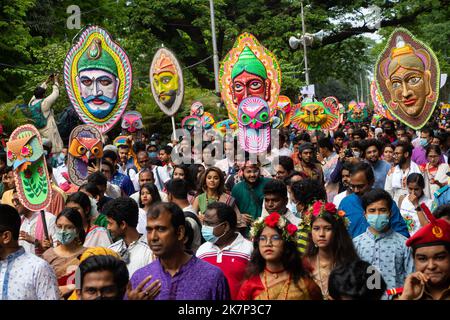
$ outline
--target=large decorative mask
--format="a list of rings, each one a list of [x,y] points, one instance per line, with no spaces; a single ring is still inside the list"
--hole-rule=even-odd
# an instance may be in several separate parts
[[[123,116],[121,126],[124,133],[132,134],[136,134],[136,133],[144,128],[142,120],[142,116],[139,112],[135,111],[127,111]]]
[[[67,165],[70,181],[76,185],[80,186],[87,182],[88,174],[88,166],[92,164],[99,166],[103,153],[103,148],[102,135],[95,127],[87,125],[81,125],[74,128],[71,133],[69,139],[69,144]]]
[[[32,211],[44,210],[51,203],[51,187],[41,137],[38,130],[32,125],[23,125],[14,130],[10,136],[10,140],[6,143],[7,159],[8,166],[12,166],[14,171],[14,177],[17,191],[20,202],[28,209]]]
[[[79,37],[76,43],[67,54],[64,65],[64,77],[65,85],[69,99],[78,114],[84,123],[94,126],[102,133],[109,131],[121,117],[127,106],[131,91],[132,83],[132,71],[130,62],[125,52],[111,37],[104,29],[96,26],[91,26],[86,28]]]
[[[177,112],[181,105],[183,99],[184,93],[183,73],[178,61],[172,52],[165,48],[160,48],[155,54],[152,61],[150,69],[150,79],[152,94],[159,108],[168,116],[172,116]]]
[[[422,128],[432,115],[438,98],[439,90],[440,73],[438,60],[432,50],[422,42],[418,40],[406,29],[399,28],[392,33],[385,48],[379,56],[375,69],[377,87],[380,92],[384,102],[393,115],[406,125],[416,130]]]
[[[378,90],[377,91],[376,82],[372,81],[370,86],[370,90],[372,101],[374,105],[374,113],[379,115],[384,118],[391,120],[396,120],[396,119],[391,113],[388,109],[386,105],[383,104],[383,101],[381,96]]]
[[[270,143],[270,136],[271,132],[270,125],[270,109],[268,104],[264,99],[257,97],[244,98],[239,106],[238,111],[238,124],[239,130],[238,135],[241,148],[250,153],[258,153],[266,151]]]
[[[321,101],[314,101],[309,98],[305,98],[300,105],[295,111],[295,114],[292,116],[291,121],[295,127],[299,130],[327,130],[332,128],[336,128],[339,124],[339,106],[334,107],[332,104],[326,105]]]
[[[260,98],[266,101],[273,115],[275,111],[281,84],[281,70],[277,60],[271,52],[262,46],[254,36],[248,33],[244,33],[239,36],[234,45],[222,62],[219,75],[220,79],[222,98],[228,111],[229,118],[238,123],[238,107],[244,99],[251,96]]]
[[[352,101],[349,103],[347,117],[350,122],[355,123],[359,123],[364,122],[368,120],[368,113],[365,102],[358,102]]]

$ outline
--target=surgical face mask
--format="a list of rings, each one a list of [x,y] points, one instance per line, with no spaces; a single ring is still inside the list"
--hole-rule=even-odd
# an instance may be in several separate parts
[[[219,237],[215,236],[213,232],[215,227],[219,226],[218,225],[214,227],[212,226],[208,226],[202,225],[202,229],[201,231],[203,238],[207,241],[212,243],[216,243],[223,235]]]
[[[421,138],[419,139],[419,143],[422,147],[426,147],[428,144],[428,140],[425,138]]]
[[[387,214],[368,214],[367,217],[367,221],[371,227],[378,231],[379,232],[383,231],[385,228],[389,223],[389,215]]]
[[[360,156],[360,152],[358,151],[354,151],[353,153],[354,157],[359,158]]]
[[[158,156],[157,152],[148,152],[148,156],[151,158],[157,158]]]
[[[63,245],[66,245],[72,242],[73,242],[77,235],[76,231],[75,229],[65,230],[61,229],[57,229],[56,233],[54,235],[55,239]]]

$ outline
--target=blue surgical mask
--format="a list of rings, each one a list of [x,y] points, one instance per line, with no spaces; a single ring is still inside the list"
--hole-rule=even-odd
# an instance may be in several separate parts
[[[77,235],[76,231],[75,229],[69,230],[67,230],[57,229],[55,234],[54,235],[55,239],[63,245],[66,245],[72,242],[73,242]]]
[[[425,138],[421,138],[419,139],[419,143],[422,147],[426,147],[428,144],[428,140]]]
[[[372,228],[373,228],[379,232],[383,231],[389,223],[390,222],[388,214],[367,214],[367,221]]]
[[[148,152],[148,156],[151,158],[155,158],[159,156],[158,155],[156,152]]]
[[[201,233],[202,233],[203,238],[207,241],[212,243],[216,243],[223,235],[219,237],[215,236],[213,232],[215,227],[202,225]]]

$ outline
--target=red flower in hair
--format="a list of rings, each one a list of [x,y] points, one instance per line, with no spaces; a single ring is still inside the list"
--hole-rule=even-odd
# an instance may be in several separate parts
[[[333,214],[337,212],[336,206],[333,203],[329,202],[325,204],[325,210],[328,212]]]
[[[26,171],[25,169],[24,176],[26,179],[30,179],[32,175],[32,174],[31,170],[27,169]]]
[[[314,216],[318,216],[320,213],[323,203],[320,201],[316,201],[313,205],[313,214]]]
[[[289,224],[286,228],[286,230],[290,236],[293,236],[298,229],[294,224]]]
[[[280,214],[274,212],[265,218],[264,222],[268,227],[275,228],[280,218]]]

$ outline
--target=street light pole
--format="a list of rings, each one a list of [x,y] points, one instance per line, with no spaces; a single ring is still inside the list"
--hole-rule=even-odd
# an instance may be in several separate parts
[[[309,81],[309,73],[307,55],[306,41],[305,32],[306,34],[304,19],[303,0],[301,0],[301,10],[302,24],[303,42],[304,53],[305,69],[305,77],[307,86],[309,86],[310,82]]]
[[[214,1],[210,0],[210,6],[211,26],[212,37],[213,49],[213,59],[214,65],[215,85],[215,89],[216,93],[220,93],[219,84],[219,63],[217,46],[216,41],[215,25],[214,12]]]

